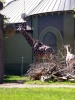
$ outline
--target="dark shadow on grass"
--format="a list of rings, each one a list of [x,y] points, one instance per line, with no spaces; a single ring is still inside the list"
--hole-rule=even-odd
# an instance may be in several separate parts
[[[4,75],[4,83],[17,83],[22,84],[26,82],[26,80],[16,80],[10,79],[11,77],[11,75]]]
[[[4,80],[4,83],[16,83],[23,84],[27,81],[23,80]]]

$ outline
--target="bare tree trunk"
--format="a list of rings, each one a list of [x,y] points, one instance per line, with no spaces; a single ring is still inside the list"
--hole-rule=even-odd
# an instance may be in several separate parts
[[[4,16],[0,14],[0,84],[3,83],[4,70],[4,66],[3,57],[3,22]]]

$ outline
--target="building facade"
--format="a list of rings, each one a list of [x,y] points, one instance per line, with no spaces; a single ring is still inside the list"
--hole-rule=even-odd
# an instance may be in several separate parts
[[[40,1],[36,7],[30,7],[33,8],[29,15],[23,17],[24,20],[22,22],[22,18],[20,21],[20,24],[24,23],[26,20],[28,27],[34,32],[29,32],[30,35],[32,35],[32,37],[41,41],[45,44],[51,46],[56,52],[61,49],[64,44],[70,44],[72,48],[72,52],[75,53],[75,26],[74,13],[73,9],[69,9],[74,7],[73,3],[75,3],[73,0],[57,0],[60,1],[56,3],[55,4],[56,0],[52,1],[55,2],[51,4],[51,2],[52,0],[50,2],[50,8],[52,4],[53,6],[54,7],[50,9],[50,11],[43,12],[47,9],[42,7],[43,3],[44,3],[46,8],[46,5],[48,4],[49,6],[48,1],[44,0],[41,0],[43,1],[38,0],[38,2]],[[5,49],[4,53],[5,57],[5,68],[6,72],[10,73],[11,74],[20,74],[22,63],[22,59],[23,61],[23,70],[25,74],[28,68],[28,65],[32,63],[33,62],[33,58],[32,49],[25,39],[21,34],[22,33],[14,33],[16,34],[12,37],[4,40],[5,45]],[[19,1],[14,0],[16,1],[11,3],[5,8],[6,9],[2,12],[6,14],[7,10],[8,9],[9,9],[11,5],[16,4],[23,1],[19,0]],[[15,15],[11,16],[10,22],[11,21],[10,24],[14,24],[16,27],[16,23],[18,23],[18,22],[14,21],[16,22],[12,21],[13,19],[18,20],[17,17],[17,13],[15,16],[16,18],[12,17]],[[57,11],[56,5],[58,4],[58,8],[62,8]],[[45,5],[46,1],[48,3],[46,4]],[[70,7],[67,6],[70,4]],[[23,14],[20,14],[21,18],[22,17],[21,15]],[[63,3],[63,7],[61,6]],[[65,4],[65,8],[64,5],[64,3]],[[55,11],[53,10],[54,8],[55,10]],[[24,57],[23,59],[21,58]],[[64,6],[64,10],[63,9]],[[18,12],[20,12],[19,10]],[[9,11],[10,13],[10,10]]]

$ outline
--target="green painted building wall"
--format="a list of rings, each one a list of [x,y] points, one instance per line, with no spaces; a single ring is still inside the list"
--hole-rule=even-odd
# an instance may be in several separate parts
[[[22,61],[22,57],[24,57],[24,72],[25,74],[28,68],[28,65],[32,63],[33,62],[32,59],[33,61],[32,49],[25,39],[20,33],[17,33],[12,37],[4,40],[5,44],[5,52],[4,50],[5,54],[4,53],[5,57],[5,70],[11,73],[20,74],[21,67]],[[57,41],[57,49],[59,49],[60,50],[63,44],[70,44],[72,48],[72,52],[75,53],[75,46],[74,33],[75,35],[74,30],[74,20],[73,15],[72,13],[68,14],[65,14],[64,12],[63,17],[63,22],[62,27],[63,25],[63,30],[61,31],[55,27],[50,25],[51,26],[48,26],[44,28],[43,29],[43,30],[39,32],[39,16],[32,16],[32,20],[30,17],[28,21],[29,21],[33,20],[32,21],[33,35],[32,33],[33,38],[39,39],[39,40],[43,42],[43,38],[47,32],[53,32],[56,37]],[[61,33],[61,32],[63,33],[63,38]],[[43,14],[41,17],[43,18]],[[59,13],[58,16],[59,18]],[[47,16],[46,14],[45,17]]]
[[[75,28],[74,21],[74,16],[73,18],[74,14],[72,13],[64,13],[63,16],[63,31],[62,29],[63,33],[63,38],[60,31],[60,29],[59,31],[56,27],[50,26],[45,27],[39,34],[39,30],[37,26],[39,25],[38,22],[39,24],[38,17],[38,16],[33,17],[33,29],[34,29],[33,33],[33,37],[39,39],[41,39],[39,40],[43,42],[43,39],[46,33],[49,32],[53,32],[55,35],[57,39],[57,49],[58,47],[59,51],[64,44],[67,45],[65,44],[70,44],[72,48],[72,52],[75,53],[75,44],[74,33],[75,35],[74,31],[75,33],[74,29],[75,31],[74,26]],[[44,15],[40,16],[43,17],[43,16]],[[44,24],[43,22],[42,24]],[[59,14],[58,15],[59,17]],[[59,22],[58,23],[59,25]]]
[[[75,30],[74,32],[75,29],[73,28],[75,27],[74,22],[74,16],[73,18],[74,14],[64,14],[64,44],[70,44],[72,48],[72,52],[75,53],[75,49],[74,36],[75,32],[74,34]]]
[[[5,47],[4,51],[5,55],[4,53],[5,59],[5,68],[6,72],[5,70],[6,73],[15,74],[20,74],[21,67],[22,63],[22,57],[24,57],[23,61],[24,73],[26,72],[28,64],[32,62],[32,49],[23,36],[19,33],[15,33],[15,35],[13,37],[5,39],[4,42],[5,44],[4,49]]]

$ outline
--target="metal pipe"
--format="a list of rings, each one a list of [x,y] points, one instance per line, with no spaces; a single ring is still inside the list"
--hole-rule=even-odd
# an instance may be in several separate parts
[[[24,57],[22,57],[21,69],[21,77],[23,74],[23,69]]]

